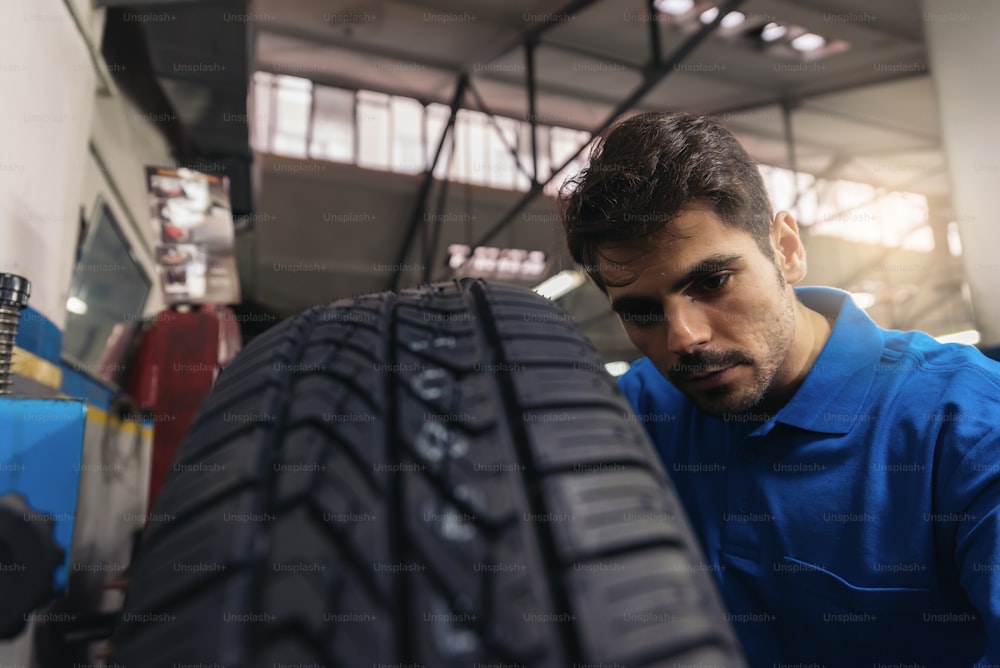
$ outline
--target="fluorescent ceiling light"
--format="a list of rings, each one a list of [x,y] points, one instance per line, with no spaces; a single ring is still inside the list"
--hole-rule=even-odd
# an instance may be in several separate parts
[[[876,303],[876,299],[875,295],[869,292],[855,292],[850,295],[857,306],[862,309],[868,309]]]
[[[725,15],[720,24],[721,28],[731,28],[740,25],[746,20],[746,16],[742,13],[738,11],[734,11]]]
[[[706,24],[711,23],[715,19],[719,12],[719,10],[717,7],[713,7],[701,13],[700,18],[701,22]]]
[[[822,47],[826,44],[826,40],[821,36],[814,33],[805,33],[791,41],[791,45],[794,49],[805,52],[816,50]]]
[[[79,315],[83,315],[87,313],[88,308],[86,302],[74,296],[67,298],[66,307],[69,312]]]
[[[966,330],[936,337],[934,338],[941,343],[956,343],[968,345],[974,345],[979,343],[981,338],[980,333],[976,330]]]
[[[455,272],[454,276],[477,276],[485,278],[513,278],[527,280],[532,280],[545,276],[550,262],[545,251],[478,246],[474,249],[464,244],[449,244],[448,249],[449,257],[448,266]]]
[[[583,272],[575,270],[564,270],[544,281],[533,289],[538,294],[551,300],[556,300],[581,286],[585,280],[585,276]]]
[[[765,25],[761,33],[761,37],[764,41],[769,42],[779,39],[785,35],[788,30],[785,26],[772,22]]]
[[[630,363],[625,361],[615,361],[605,364],[605,368],[608,373],[617,378],[627,372],[630,367]]]
[[[694,0],[655,0],[654,4],[657,9],[662,12],[673,15],[682,15],[691,10],[695,4]]]

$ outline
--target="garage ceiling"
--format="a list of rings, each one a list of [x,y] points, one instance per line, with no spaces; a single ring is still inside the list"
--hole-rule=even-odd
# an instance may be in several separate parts
[[[644,0],[554,2],[489,0],[473,3],[454,0],[394,1],[256,0],[256,67],[349,88],[362,88],[448,104],[458,75],[467,71],[492,112],[517,118],[527,118],[526,72],[523,41],[541,30],[536,49],[537,114],[542,121],[589,131],[599,126],[616,104],[637,88],[652,57],[647,4]],[[715,35],[705,41],[639,102],[635,110],[680,109],[720,115],[752,147],[756,160],[789,167],[781,109],[783,103],[793,109],[793,132],[801,170],[821,172],[840,156],[838,176],[867,174],[866,181],[895,185],[899,179],[878,179],[878,168],[865,170],[865,163],[891,163],[893,156],[932,152],[940,160],[939,127],[934,89],[928,71],[919,0],[747,0],[739,9],[751,19],[795,24],[851,45],[847,51],[810,64],[783,60],[755,48],[751,40]],[[690,34],[661,20],[657,31],[664,57],[677,49]],[[943,174],[918,184],[926,195],[942,195],[948,190]]]
[[[255,69],[308,78],[323,84],[414,97],[425,102],[450,103],[460,74],[468,75],[491,112],[524,120],[529,116],[524,41],[536,40],[537,117],[541,122],[590,131],[599,127],[650,73],[655,37],[664,62],[691,37],[692,31],[660,20],[651,30],[646,0],[481,0],[475,3],[456,0],[257,0],[250,4],[249,39]],[[941,144],[935,89],[929,71],[919,0],[748,0],[738,7],[752,22],[794,24],[850,46],[846,51],[812,62],[785,59],[763,51],[755,40],[715,30],[635,104],[634,110],[687,110],[720,115],[758,162],[886,187],[922,193],[934,202],[938,214],[948,216],[948,184]],[[355,253],[339,272],[337,254],[315,248],[312,222],[288,220],[281,233],[299,240],[282,257],[328,258],[328,278],[346,294],[386,288],[384,276],[364,276]],[[597,291],[584,287],[563,302],[608,357],[627,355],[630,347]],[[260,275],[270,259],[264,243],[255,259],[256,282],[272,285],[283,296],[269,306],[288,313],[328,297],[328,287],[313,289],[297,275],[294,289],[280,290],[280,277]],[[356,248],[386,248],[381,257],[364,257],[372,262],[393,262],[410,217],[409,207],[401,203],[396,225],[357,228]],[[504,233],[505,245],[536,238],[539,232],[517,218]],[[415,198],[420,179],[410,179]],[[788,129],[793,140],[794,156],[789,152]]]

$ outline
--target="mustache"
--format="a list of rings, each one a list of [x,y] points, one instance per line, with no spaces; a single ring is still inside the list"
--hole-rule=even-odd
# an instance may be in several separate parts
[[[727,351],[702,351],[682,356],[668,370],[668,376],[671,381],[684,382],[703,375],[729,367],[739,365],[751,365],[755,362],[746,352],[739,350],[731,350]]]

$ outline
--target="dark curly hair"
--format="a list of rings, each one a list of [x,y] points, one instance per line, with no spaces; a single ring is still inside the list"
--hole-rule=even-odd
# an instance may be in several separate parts
[[[608,284],[601,274],[601,249],[609,247],[642,248],[647,241],[661,230],[684,208],[696,202],[707,203],[726,225],[749,233],[767,258],[775,257],[769,240],[772,207],[757,166],[729,131],[714,119],[685,113],[652,112],[638,115],[618,123],[604,133],[591,152],[589,166],[562,186],[559,199],[561,217],[571,257],[586,270],[601,290],[607,293]]]

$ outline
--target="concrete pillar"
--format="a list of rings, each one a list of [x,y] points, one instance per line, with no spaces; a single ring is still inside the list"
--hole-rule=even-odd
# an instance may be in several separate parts
[[[993,0],[923,0],[923,14],[931,71],[938,95],[943,144],[951,179],[953,204],[962,239],[963,255],[976,321],[983,347],[1000,347],[1000,298],[996,289],[1000,282],[1000,207],[997,196],[1000,191],[1000,126],[997,119],[1000,108],[1000,40],[996,37],[1000,26],[1000,3]]]

